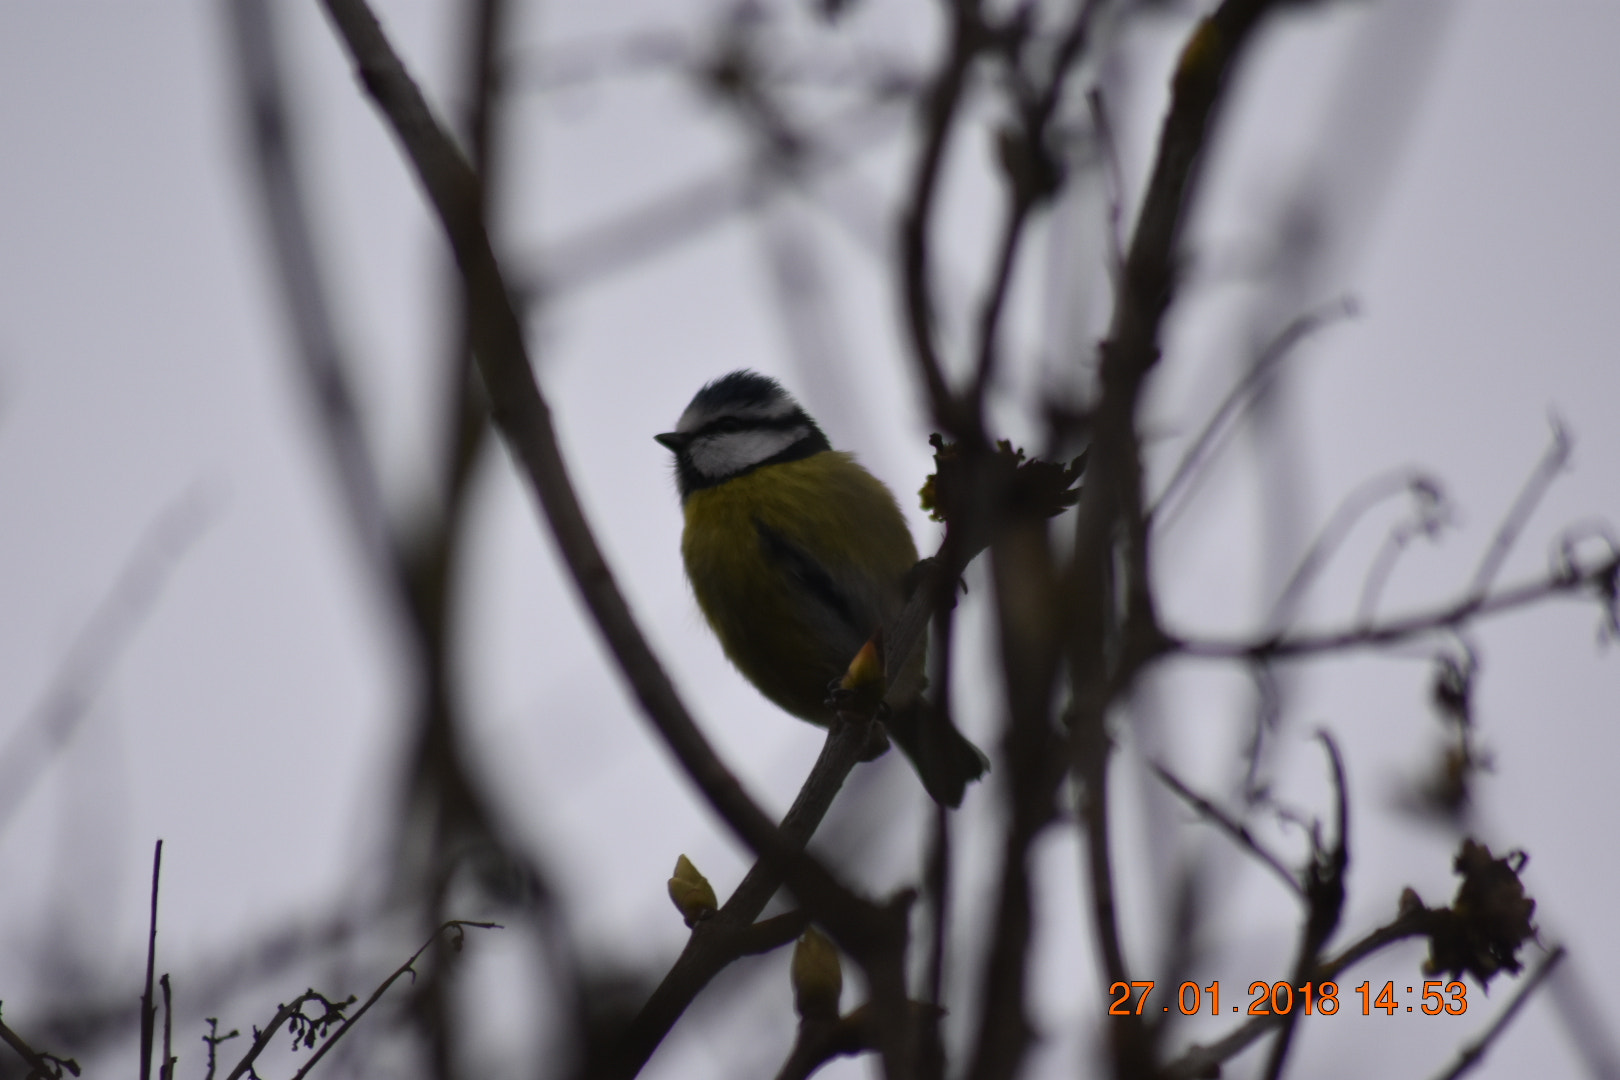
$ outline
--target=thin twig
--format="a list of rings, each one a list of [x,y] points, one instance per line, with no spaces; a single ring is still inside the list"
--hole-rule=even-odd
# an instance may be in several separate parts
[[[934,419],[942,429],[966,441],[976,441],[974,432],[961,431],[952,394],[943,371],[935,326],[936,309],[931,285],[930,225],[946,153],[965,94],[968,73],[980,50],[983,28],[980,23],[979,0],[957,0],[950,4],[950,36],[945,57],[926,94],[922,110],[922,147],[913,170],[901,224],[902,291],[911,355],[926,391]]]
[[[5,1023],[0,1020],[0,1039],[13,1049],[28,1065],[30,1069],[28,1080],[49,1080],[60,1077],[62,1068],[66,1070],[76,1077],[80,1075],[80,1068],[74,1059],[63,1059],[36,1051]],[[57,1064],[58,1068],[51,1067],[53,1062]]]
[[[1062,181],[1061,166],[1052,160],[1050,127],[1063,97],[1063,92],[1088,43],[1091,25],[1100,6],[1098,0],[1083,0],[1056,48],[1048,79],[1038,95],[1019,101],[1021,132],[1006,128],[1002,134],[1003,169],[1007,174],[1007,206],[990,282],[980,313],[977,335],[977,362],[968,409],[979,416],[982,428],[985,396],[992,380],[999,355],[997,336],[1021,242],[1033,209],[1057,190]]]
[[[1105,190],[1108,206],[1108,272],[1116,284],[1122,275],[1125,261],[1121,224],[1123,216],[1124,184],[1118,146],[1102,89],[1094,86],[1087,92],[1087,100],[1093,121],[1093,126],[1104,164]]]
[[[166,507],[144,531],[113,584],[65,655],[41,699],[0,749],[0,829],[4,829],[40,778],[52,754],[65,745],[88,715],[115,664],[155,605],[183,558],[217,516],[220,503],[216,493],[200,485],[188,490]]]
[[[931,845],[926,856],[924,890],[928,908],[928,935],[925,946],[923,982],[924,1003],[939,1011],[929,1014],[928,1023],[918,1026],[914,1064],[918,1080],[944,1080],[947,1062],[939,1020],[944,1011],[942,1007],[951,911],[951,840],[949,811],[944,805],[935,803]]]
[[[239,1037],[240,1033],[237,1029],[233,1029],[223,1036],[218,1034],[218,1017],[209,1017],[205,1019],[209,1029],[209,1033],[201,1037],[208,1048],[206,1071],[204,1080],[214,1080],[217,1067],[217,1054],[218,1046],[229,1039]]]
[[[1603,995],[1592,993],[1592,987],[1581,976],[1575,964],[1571,962],[1562,966],[1558,978],[1551,981],[1548,988],[1553,1000],[1550,1010],[1562,1027],[1586,1074],[1596,1080],[1615,1080],[1620,1077],[1620,1046],[1616,1045],[1615,1034],[1607,1016]]]
[[[1202,659],[1279,659],[1304,657],[1359,648],[1391,645],[1432,633],[1454,629],[1482,617],[1520,609],[1555,596],[1610,587],[1620,570],[1620,553],[1603,563],[1586,569],[1571,566],[1556,569],[1549,577],[1507,588],[1484,598],[1467,597],[1442,607],[1378,624],[1316,634],[1301,634],[1244,641],[1230,641],[1166,638],[1165,650]]]
[[[1573,444],[1565,425],[1554,415],[1550,420],[1552,428],[1552,442],[1540,459],[1499,526],[1478,567],[1468,590],[1470,596],[1483,600],[1522,530],[1557,476],[1568,464]]]
[[[1010,289],[1018,252],[1024,236],[1032,207],[1030,200],[1018,191],[1009,193],[994,265],[991,272],[989,288],[980,308],[977,331],[976,370],[972,390],[975,411],[982,416],[985,396],[992,381],[999,353],[997,342],[999,326]]]
[[[172,1053],[172,1010],[170,976],[166,972],[159,978],[163,1002],[164,1021],[163,1026],[163,1054],[159,1074],[160,1080],[173,1080],[173,1068],[176,1060]]]
[[[378,986],[360,1007],[321,1043],[312,1056],[296,1073],[293,1080],[302,1080],[335,1043],[345,1035],[387,991],[398,980],[408,974],[414,978],[416,973],[413,964],[447,931],[455,933],[454,940],[458,949],[466,928],[501,929],[501,924],[463,920],[450,920],[439,926],[420,948]]]
[[[715,172],[654,196],[650,201],[601,222],[587,224],[538,250],[526,252],[514,258],[513,265],[535,269],[519,270],[514,285],[523,293],[537,292],[549,298],[586,288],[622,270],[638,266],[684,242],[704,234],[733,215],[758,206],[786,181],[796,181],[801,190],[809,190],[808,181],[852,162],[857,155],[893,136],[898,129],[897,120],[904,115],[897,106],[887,106],[876,113],[864,106],[834,115],[826,124],[827,136],[805,136],[791,174],[763,160],[754,149]]]
[[[1206,462],[1216,444],[1255,399],[1258,392],[1285,360],[1293,356],[1298,345],[1317,332],[1357,313],[1359,307],[1351,297],[1343,297],[1319,309],[1298,316],[1269,341],[1246,367],[1242,378],[1231,388],[1181,457],[1174,472],[1148,510],[1148,519],[1161,530],[1168,528],[1175,515],[1165,509]],[[1170,510],[1186,505],[1185,499]]]
[[[1323,571],[1362,517],[1384,501],[1409,492],[1420,501],[1431,500],[1439,488],[1438,482],[1427,474],[1417,470],[1401,469],[1377,475],[1359,485],[1344,498],[1323,526],[1287,581],[1264,624],[1272,634],[1280,634],[1293,622],[1306,589]]]
[[[1415,538],[1422,536],[1435,539],[1452,518],[1451,508],[1442,491],[1435,489],[1414,489],[1418,504],[1411,518],[1395,523],[1368,568],[1357,607],[1356,622],[1361,625],[1370,625],[1374,619],[1378,602],[1400,556]]]
[[[1273,1013],[1252,1017],[1226,1036],[1211,1044],[1191,1046],[1178,1057],[1162,1067],[1159,1073],[1162,1080],[1188,1080],[1217,1074],[1222,1063],[1237,1055],[1286,1019],[1283,1014]],[[1391,944],[1425,934],[1427,929],[1427,913],[1421,910],[1401,912],[1392,922],[1372,931],[1349,946],[1337,956],[1326,961],[1317,969],[1317,982],[1334,981],[1354,963]]]
[[[238,1080],[244,1074],[250,1071],[254,1063],[269,1045],[271,1041],[282,1026],[301,1014],[302,1005],[312,1001],[321,1003],[329,1015],[338,1003],[311,989],[278,1008],[270,1023],[262,1030],[254,1029],[254,1042],[225,1079]]]
[[[156,940],[157,932],[159,885],[162,846],[163,842],[160,838],[155,844],[151,887],[149,931],[144,987],[141,999],[140,1056],[139,1075],[142,1080],[150,1080],[156,1010],[153,997]]]
[[[1505,1008],[1496,1015],[1483,1033],[1462,1047],[1456,1060],[1448,1069],[1437,1075],[1436,1080],[1456,1080],[1475,1068],[1484,1058],[1491,1046],[1501,1035],[1527,1001],[1566,956],[1566,949],[1562,944],[1551,951],[1523,982]]]
[[[1149,763],[1157,776],[1200,815],[1218,827],[1275,873],[1296,896],[1305,899],[1304,888],[1295,876],[1280,859],[1265,848],[1244,825],[1204,797],[1195,792],[1160,763]]]
[[[1317,838],[1317,828],[1311,827],[1312,858],[1305,875],[1304,890],[1308,905],[1291,977],[1292,984],[1300,985],[1310,980],[1318,968],[1320,950],[1339,924],[1345,899],[1344,877],[1349,859],[1348,792],[1342,757],[1331,734],[1320,729],[1317,734],[1329,757],[1335,794],[1335,837],[1331,848],[1323,851]],[[1263,1074],[1264,1080],[1280,1080],[1296,1032],[1300,1010],[1289,1009],[1284,1017]]]
[[[319,420],[343,495],[342,504],[364,559],[391,581],[399,575],[399,559],[373,463],[365,441],[339,335],[332,313],[292,146],[270,0],[232,0],[227,4],[235,40],[243,108],[248,117],[249,149],[253,156],[265,228],[274,253],[274,268],[298,346],[297,354],[309,399]]]

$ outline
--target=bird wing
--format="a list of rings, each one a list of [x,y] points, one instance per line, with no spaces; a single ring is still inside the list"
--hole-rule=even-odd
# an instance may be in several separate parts
[[[874,633],[878,621],[875,613],[865,610],[869,605],[840,586],[831,573],[806,551],[780,531],[755,517],[754,524],[764,554],[784,572],[811,603],[817,614],[815,621],[832,630],[836,639],[848,643],[850,656]]]

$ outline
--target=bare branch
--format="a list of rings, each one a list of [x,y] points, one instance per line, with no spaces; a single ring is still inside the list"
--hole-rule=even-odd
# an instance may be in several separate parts
[[[922,108],[922,148],[914,168],[901,225],[902,288],[911,355],[924,385],[935,421],[946,431],[965,439],[973,433],[960,431],[954,399],[944,373],[936,335],[929,229],[946,152],[965,93],[968,73],[980,50],[983,28],[980,23],[979,0],[955,0],[950,5],[950,37],[946,55],[929,88]]]
[[[1228,1035],[1210,1045],[1194,1045],[1162,1068],[1159,1074],[1164,1080],[1188,1080],[1217,1074],[1221,1064],[1236,1055],[1284,1021],[1285,1015],[1274,1013],[1252,1017]],[[1428,927],[1428,913],[1420,907],[1402,911],[1392,922],[1374,930],[1349,946],[1337,956],[1324,962],[1317,970],[1317,981],[1335,980],[1354,963],[1393,943],[1424,935]]]
[[[364,0],[324,0],[324,5],[348,47],[362,83],[393,128],[437,212],[463,274],[477,358],[496,424],[521,466],[581,596],[654,727],[715,811],[755,851],[777,863],[797,896],[813,908],[837,941],[858,959],[870,951],[875,910],[846,889],[821,864],[783,842],[774,825],[717,756],[683,704],[632,615],[585,518],[559,450],[548,409],[535,382],[521,328],[485,229],[478,177],[434,117]]]
[[[1305,872],[1304,891],[1308,906],[1293,967],[1292,982],[1297,985],[1309,981],[1318,968],[1320,950],[1339,924],[1345,899],[1344,876],[1349,860],[1348,801],[1346,778],[1341,754],[1330,734],[1321,729],[1317,734],[1329,757],[1335,794],[1335,836],[1331,847],[1323,849],[1318,839],[1318,829],[1312,828],[1312,858]],[[1290,1009],[1283,1018],[1264,1073],[1265,1080],[1280,1080],[1299,1018],[1299,1010]]]
[[[502,929],[499,924],[466,920],[450,920],[441,925],[405,962],[383,981],[357,1010],[346,1018],[340,1026],[327,1037],[295,1075],[293,1080],[303,1080],[318,1061],[352,1028],[396,981],[408,974],[415,978],[414,964],[424,952],[445,934],[450,932],[453,947],[459,950],[467,928]]]
[[[332,459],[345,510],[363,558],[390,582],[400,574],[398,556],[374,467],[362,429],[338,333],[329,304],[306,207],[306,201],[294,159],[283,92],[272,7],[268,0],[231,0],[227,5],[232,26],[244,109],[249,118],[248,132],[265,224],[274,254],[274,265],[297,344],[301,373]]]
[[[1556,596],[1591,590],[1600,594],[1600,600],[1613,594],[1615,578],[1620,574],[1620,552],[1603,563],[1587,568],[1571,565],[1556,568],[1547,578],[1514,586],[1482,598],[1467,597],[1440,608],[1373,625],[1317,634],[1302,634],[1231,642],[1169,638],[1166,650],[1194,657],[1210,659],[1281,659],[1395,644],[1428,634],[1455,629],[1477,619],[1526,607]]]
[[[1053,158],[1050,129],[1069,78],[1077,66],[1088,43],[1091,24],[1099,6],[1098,0],[1083,0],[1057,47],[1047,82],[1038,93],[1018,94],[1018,127],[1006,126],[997,135],[1007,197],[1002,230],[987,290],[980,309],[977,332],[976,369],[968,408],[980,417],[978,424],[983,425],[984,400],[998,359],[997,337],[1021,242],[1032,212],[1062,186],[1062,166]],[[1011,60],[1015,82],[1022,84],[1021,56],[1015,54]]]
[[[347,1005],[353,1001],[352,997],[345,1002],[336,1002],[311,989],[278,1008],[269,1025],[261,1031],[254,1027],[254,1041],[242,1058],[227,1076],[225,1080],[238,1080],[242,1075],[251,1073],[253,1064],[269,1045],[277,1032],[286,1024],[310,1026],[335,1022]],[[302,1006],[313,1001],[323,1008],[322,1016],[317,1019],[303,1015]]]
[[[1572,440],[1561,421],[1555,416],[1551,417],[1552,442],[1541,458],[1499,526],[1477,569],[1468,591],[1471,596],[1483,600],[1518,537],[1558,474],[1567,466],[1572,448]]]
[[[40,778],[51,756],[66,743],[86,718],[112,668],[158,600],[181,560],[218,514],[219,501],[214,492],[197,485],[166,507],[143,533],[118,576],[64,657],[43,697],[0,749],[0,829],[4,828]]]
[[[605,1066],[607,1076],[634,1077],[700,991],[733,960],[753,950],[746,946],[761,924],[754,923],[783,880],[769,860],[759,859],[716,915],[698,924],[680,956],[615,1044],[613,1057]],[[814,833],[866,745],[867,732],[855,724],[842,724],[830,730],[822,751],[779,829],[784,842],[800,850]]]
[[[75,1077],[80,1076],[80,1068],[75,1060],[63,1059],[36,1051],[5,1023],[0,1020],[0,1039],[13,1049],[28,1065],[30,1069],[27,1080],[59,1080],[64,1069]]]
[[[1527,976],[1505,1008],[1495,1016],[1483,1033],[1463,1046],[1454,1064],[1437,1076],[1437,1080],[1456,1080],[1474,1069],[1484,1058],[1491,1046],[1501,1035],[1531,996],[1566,957],[1566,948],[1560,944],[1548,954],[1531,974]]]
[[[1161,530],[1167,528],[1184,502],[1172,503],[1200,468],[1204,466],[1233,424],[1255,400],[1259,392],[1284,361],[1293,356],[1298,345],[1311,336],[1339,321],[1357,315],[1358,307],[1353,298],[1343,297],[1319,309],[1298,316],[1269,341],[1246,367],[1242,378],[1231,388],[1184,453],[1167,483],[1147,512],[1151,523]]]
[[[845,165],[862,152],[894,134],[901,112],[890,106],[875,113],[865,106],[835,115],[825,124],[826,134],[803,135],[791,174],[783,172],[781,165],[752,150],[713,173],[666,192],[607,221],[586,225],[540,249],[515,258],[516,266],[534,268],[521,272],[514,283],[519,293],[537,292],[548,299],[587,287],[623,269],[633,267],[703,233],[734,214],[750,209],[776,193],[774,187],[791,180],[800,184]]]
[[[1324,525],[1281,591],[1265,623],[1271,634],[1280,634],[1293,622],[1306,589],[1322,572],[1361,518],[1380,503],[1408,492],[1422,506],[1442,501],[1441,486],[1437,480],[1418,470],[1401,469],[1375,476],[1359,485],[1343,499]]]
[[[1420,536],[1435,540],[1452,519],[1452,508],[1439,489],[1413,489],[1417,504],[1411,517],[1392,526],[1379,550],[1370,564],[1363,585],[1356,616],[1357,623],[1364,626],[1372,623],[1381,594],[1400,556],[1415,538]]]
[[[170,976],[166,972],[160,979],[164,1015],[162,1063],[159,1070],[159,1080],[173,1080],[173,1071],[176,1060],[172,1052],[172,1026],[173,1014],[171,996]]]
[[[1293,872],[1286,867],[1279,858],[1264,848],[1245,825],[1233,818],[1207,799],[1195,792],[1160,763],[1149,763],[1157,776],[1202,817],[1218,827],[1275,873],[1295,895],[1305,899],[1305,891]]]
[[[158,839],[155,844],[151,888],[149,932],[144,987],[141,999],[140,1054],[139,1075],[141,1080],[150,1080],[156,1009],[153,999],[154,974],[158,913],[159,883],[161,863],[162,840]]]

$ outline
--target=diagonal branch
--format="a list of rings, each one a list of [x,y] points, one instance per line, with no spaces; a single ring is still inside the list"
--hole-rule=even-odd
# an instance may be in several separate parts
[[[1297,897],[1305,898],[1305,890],[1292,871],[1287,868],[1278,857],[1263,847],[1246,826],[1206,798],[1193,790],[1161,764],[1150,763],[1154,772],[1168,787],[1201,816],[1216,826],[1275,873]]]
[[[651,724],[715,812],[751,848],[765,860],[841,946],[876,978],[872,965],[882,960],[883,982],[893,982],[896,929],[904,936],[903,909],[873,905],[846,888],[823,864],[789,842],[720,759],[691,716],[637,624],[584,515],[559,448],[550,413],[536,383],[521,327],[486,231],[478,177],[431,112],[364,0],[324,0],[324,6],[352,55],[360,81],[392,127],[443,226],[463,277],[474,352],[489,398],[493,418],[537,500],[578,592]],[[881,1006],[887,996],[874,984],[874,997]]]
[[[156,604],[183,557],[207,529],[220,509],[217,494],[200,485],[182,494],[146,528],[118,576],[62,660],[42,698],[0,747],[0,831],[4,830],[43,773],[53,754],[66,744],[88,716],[117,661]]]
[[[1187,502],[1172,503],[1215,452],[1218,443],[1284,361],[1291,357],[1304,340],[1335,322],[1355,315],[1358,307],[1352,298],[1342,297],[1333,303],[1298,316],[1269,341],[1246,367],[1242,378],[1230,389],[1184,453],[1164,488],[1147,511],[1148,520],[1163,530],[1176,515],[1165,509],[1177,510]]]
[[[781,885],[781,875],[763,858],[756,862],[726,902],[712,917],[697,924],[681,954],[632,1021],[619,1036],[603,1072],[609,1077],[635,1077],[691,1002],[721,970],[747,952],[755,921]],[[869,734],[856,724],[843,724],[830,730],[820,755],[779,828],[783,841],[801,850],[818,827],[850,771],[858,761]]]
[[[0,1039],[13,1049],[29,1066],[28,1080],[60,1080],[62,1070],[65,1069],[75,1077],[80,1076],[80,1068],[74,1059],[62,1059],[35,1050],[4,1022],[0,1020]]]
[[[1533,994],[1567,956],[1565,946],[1559,945],[1551,951],[1524,981],[1506,1007],[1495,1017],[1483,1033],[1462,1047],[1454,1064],[1438,1076],[1436,1080],[1456,1080],[1474,1069]]]
[[[1568,464],[1572,449],[1572,438],[1556,415],[1551,421],[1553,431],[1551,443],[1537,464],[1502,521],[1477,569],[1468,591],[1471,596],[1483,599],[1524,527],[1557,476]]]

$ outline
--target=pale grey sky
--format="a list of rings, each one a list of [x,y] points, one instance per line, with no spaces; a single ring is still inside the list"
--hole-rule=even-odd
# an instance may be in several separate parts
[[[249,183],[222,7],[206,0],[8,0],[0,11],[0,744],[28,725],[61,662],[150,528],[175,504],[206,506],[205,520],[83,720],[0,828],[0,986],[8,1023],[27,1018],[42,941],[63,933],[86,964],[139,976],[151,842],[165,839],[163,949],[176,973],[265,929],[381,888],[378,846],[406,692],[382,594],[358,562],[296,373]],[[1293,17],[1266,38],[1234,105],[1195,237],[1197,265],[1147,417],[1159,480],[1230,380],[1243,346],[1234,315],[1258,307],[1255,266],[1274,241],[1276,203],[1316,175],[1345,214],[1319,277],[1295,283],[1300,301],[1353,294],[1363,313],[1315,339],[1293,363],[1284,399],[1305,540],[1352,487],[1382,470],[1417,465],[1444,479],[1461,521],[1435,551],[1415,547],[1388,585],[1382,610],[1412,610],[1456,594],[1561,417],[1575,451],[1505,567],[1504,583],[1544,573],[1550,539],[1576,519],[1620,520],[1620,320],[1619,6],[1594,0],[1485,0],[1400,12],[1440,0],[1388,0]],[[780,376],[903,497],[920,538],[930,534],[911,496],[930,467],[918,396],[900,362],[892,286],[851,218],[888,208],[904,139],[888,137],[786,218],[814,243],[828,273],[843,370],[830,380],[797,367],[780,325],[760,216],[743,212],[667,252],[564,293],[531,324],[535,353],[582,496],[621,583],[720,750],[769,804],[786,804],[821,735],[776,713],[728,667],[691,603],[678,560],[679,515],[664,451],[653,442],[704,379],[745,364]],[[745,862],[650,737],[579,610],[503,453],[486,459],[465,579],[463,659],[480,766],[565,885],[586,952],[625,963],[674,954],[685,934],[662,892],[678,852],[729,888]],[[1528,881],[1547,940],[1568,942],[1587,1005],[1613,1027],[1620,1015],[1602,980],[1620,956],[1609,845],[1620,708],[1620,650],[1598,646],[1595,608],[1558,601],[1481,629],[1480,738],[1497,763],[1479,789],[1482,838],[1531,852]],[[404,517],[431,460],[432,368],[444,354],[445,250],[388,133],[359,93],[315,3],[278,5],[322,255],[388,495]],[[515,98],[501,235],[510,268],[535,270],[534,253],[736,159],[734,133],[670,75],[648,75]],[[1387,919],[1401,884],[1447,901],[1454,839],[1394,810],[1397,783],[1437,737],[1421,661],[1362,657],[1302,667],[1279,759],[1288,797],[1320,813],[1326,804],[1311,729],[1329,727],[1345,748],[1363,860],[1353,864],[1347,932]],[[1261,548],[1253,444],[1240,437],[1158,550],[1166,612],[1174,629],[1228,637],[1254,629],[1282,575]],[[1231,781],[1218,755],[1239,728],[1247,683],[1230,672],[1179,664],[1157,686],[1158,732],[1125,749],[1121,800],[1137,809],[1140,752],[1163,752],[1212,789]],[[1302,1037],[1300,1075],[1430,1075],[1506,995],[1496,991],[1465,1019],[1325,1017]],[[1030,1075],[1067,1075],[1102,1020],[1087,929],[1057,919],[1036,976],[1047,1035]],[[1242,986],[1280,970],[1292,904],[1246,863],[1219,854],[1233,887],[1217,977]],[[524,20],[513,52],[692,22],[714,5],[556,2]],[[1128,185],[1138,179],[1161,105],[1162,72],[1187,18],[1169,14],[1120,48],[1136,62],[1116,120]],[[971,288],[991,224],[980,136],[966,141],[941,214],[951,266]],[[445,3],[401,0],[377,8],[439,105],[458,71]],[[1476,1075],[1575,1075],[1554,998],[1542,995]],[[1365,522],[1306,606],[1309,624],[1344,625],[1394,508]],[[850,32],[873,49],[917,60],[933,40],[920,2],[866,0]],[[920,798],[889,760],[891,831],[868,855],[873,887],[905,879],[922,821]],[[776,971],[717,1031],[763,1030],[762,1070],[792,1035],[785,974]],[[1049,231],[1030,257],[1017,341],[1054,325],[1038,286],[1072,235]],[[992,833],[970,800],[962,819],[965,911],[984,902]],[[679,1028],[649,1076],[737,1068],[721,1046]],[[1043,852],[1044,903],[1076,912],[1072,837],[1060,832]],[[1323,146],[1376,104],[1389,170]],[[1053,362],[1036,356],[1009,377],[1002,413],[1015,432]],[[1375,982],[1415,974],[1415,949],[1368,967]],[[966,724],[987,743],[995,721],[972,685]],[[1439,43],[1415,61],[1395,45],[1420,29]],[[1134,872],[1125,870],[1126,901],[1157,912]]]

